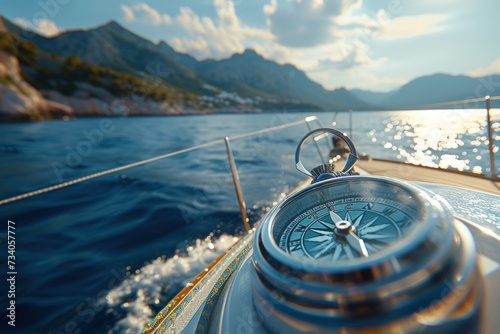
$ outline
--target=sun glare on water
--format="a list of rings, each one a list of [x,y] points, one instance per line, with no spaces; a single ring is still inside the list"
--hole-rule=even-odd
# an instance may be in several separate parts
[[[475,173],[486,173],[490,171],[488,160],[489,154],[485,110],[428,110],[426,111],[407,111],[393,114],[388,122],[382,134],[373,130],[369,133],[372,142],[379,142],[385,149],[396,151],[399,159],[404,160],[410,163],[424,166],[456,169],[462,171],[471,171]],[[500,140],[500,122],[494,116],[492,124],[494,142]],[[498,146],[494,146],[494,152],[498,150]]]

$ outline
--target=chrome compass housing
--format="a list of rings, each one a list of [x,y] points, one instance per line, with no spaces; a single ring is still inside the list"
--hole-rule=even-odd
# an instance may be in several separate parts
[[[301,140],[296,151],[296,165],[298,170],[314,178],[311,185],[285,199],[266,215],[257,229],[254,240],[253,267],[253,300],[256,310],[260,313],[266,328],[272,333],[300,333],[363,332],[386,333],[419,332],[433,333],[474,331],[481,299],[481,280],[478,274],[474,241],[469,231],[459,222],[455,220],[449,206],[436,195],[404,182],[389,178],[355,175],[353,168],[356,161],[356,150],[349,138],[339,131],[325,128],[312,131]],[[300,160],[300,150],[307,139],[324,132],[332,133],[345,141],[351,152],[342,171],[336,172],[333,165],[327,164],[308,171]]]

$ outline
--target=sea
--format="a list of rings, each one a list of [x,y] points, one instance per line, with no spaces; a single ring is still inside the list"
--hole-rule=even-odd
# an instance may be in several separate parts
[[[0,294],[0,333],[138,333],[171,298],[195,276],[242,235],[243,228],[223,138],[228,137],[234,156],[251,224],[255,224],[268,210],[306,178],[293,168],[296,144],[309,130],[303,121],[310,113],[281,112],[261,114],[231,114],[190,116],[83,118],[25,123],[0,123],[0,201],[27,193],[31,195],[0,206],[0,247],[2,256]],[[333,126],[347,133],[354,142],[359,154],[429,166],[491,174],[485,109],[465,110],[428,110],[377,112],[323,112],[316,114],[321,123],[311,122],[310,127]],[[305,144],[301,154],[304,165],[311,168],[322,162],[316,151],[328,152],[328,141],[317,140],[317,148],[313,142]],[[500,110],[492,110],[492,125],[496,156],[494,173],[500,173]],[[37,194],[31,192],[63,183],[62,187]],[[258,131],[266,128],[277,128],[272,132]],[[90,176],[83,182],[68,182]],[[114,173],[97,173],[116,168]]]

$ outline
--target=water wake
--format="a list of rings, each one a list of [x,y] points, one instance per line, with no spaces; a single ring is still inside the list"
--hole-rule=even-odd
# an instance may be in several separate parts
[[[238,237],[224,234],[216,238],[209,236],[203,240],[197,239],[195,244],[182,251],[180,255],[176,255],[170,258],[159,258],[145,265],[118,286],[110,291],[103,302],[107,305],[108,313],[114,314],[117,320],[112,330],[113,333],[139,333],[144,327],[164,305],[171,298],[209,264],[238,240]]]

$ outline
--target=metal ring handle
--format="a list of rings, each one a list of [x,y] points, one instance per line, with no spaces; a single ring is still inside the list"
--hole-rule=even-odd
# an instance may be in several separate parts
[[[303,137],[299,143],[296,150],[295,157],[295,165],[297,170],[310,177],[314,177],[311,172],[306,169],[303,164],[300,160],[300,153],[302,146],[307,139],[311,138],[314,134],[319,133],[323,133],[327,132],[337,136],[343,140],[347,145],[350,151],[350,152],[345,165],[342,171],[346,173],[350,171],[354,166],[358,158],[355,147],[352,141],[348,138],[346,134],[338,130],[330,128],[319,128],[310,132]]]

